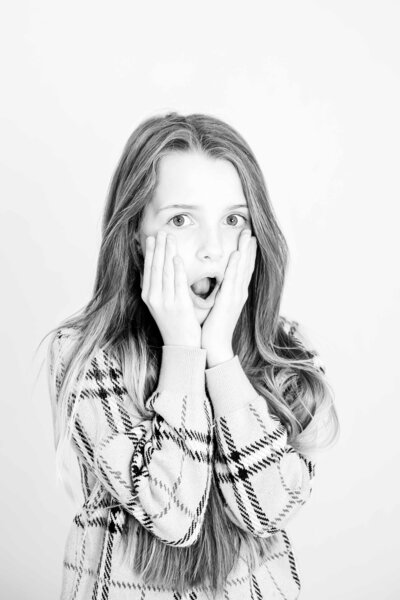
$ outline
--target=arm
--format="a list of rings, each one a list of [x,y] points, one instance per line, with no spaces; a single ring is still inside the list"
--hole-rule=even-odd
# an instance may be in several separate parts
[[[124,384],[119,364],[104,350],[97,351],[87,370],[76,401],[76,413],[72,433],[75,450],[101,484],[125,510],[133,515],[150,531],[165,543],[176,546],[188,546],[197,540],[204,517],[210,488],[212,463],[212,439],[211,435],[212,411],[204,389],[205,350],[182,346],[163,346],[162,362],[157,388],[145,403],[153,418],[145,420],[138,414]],[[61,358],[66,337],[58,334],[56,339]],[[58,377],[59,383],[63,374],[59,370]]]
[[[231,359],[205,370],[207,387],[214,409],[216,435],[218,451],[215,457],[215,470],[220,488],[227,504],[226,511],[230,519],[243,529],[258,537],[267,537],[281,529],[306,501],[311,492],[311,481],[314,475],[314,464],[287,444],[287,432],[279,420],[270,414],[266,400],[257,393],[246,376],[237,355]]]

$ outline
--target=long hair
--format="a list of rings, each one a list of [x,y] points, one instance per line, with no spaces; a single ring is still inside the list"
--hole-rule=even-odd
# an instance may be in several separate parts
[[[337,437],[339,425],[331,390],[314,350],[307,349],[294,322],[290,322],[279,314],[288,257],[287,244],[274,214],[262,172],[251,149],[241,135],[228,124],[212,116],[201,114],[182,116],[175,112],[148,118],[133,131],[126,144],[110,184],[102,226],[102,239],[93,296],[83,309],[54,328],[50,348],[60,327],[72,328],[77,332],[76,343],[67,363],[61,387],[56,399],[55,369],[49,368],[55,419],[55,440],[57,463],[61,452],[70,442],[69,434],[79,398],[74,387],[96,348],[109,348],[120,362],[127,391],[143,418],[148,418],[144,402],[155,389],[160,364],[163,341],[157,326],[141,296],[140,280],[144,259],[137,241],[144,209],[152,198],[157,182],[159,161],[170,152],[201,152],[210,157],[230,161],[237,170],[249,208],[252,229],[258,243],[256,261],[246,301],[234,331],[232,347],[252,385],[266,401],[271,413],[280,419],[288,433],[288,442],[300,452],[309,452],[318,447],[332,443]],[[236,563],[242,542],[251,548],[251,560],[268,550],[271,538],[256,538],[234,525],[226,515],[217,482],[213,480],[205,519],[198,540],[190,547],[176,548],[163,543],[129,514],[124,538],[126,560],[149,582],[163,584],[182,591],[207,580],[214,590],[222,590],[228,574]],[[321,439],[322,428],[326,435]]]

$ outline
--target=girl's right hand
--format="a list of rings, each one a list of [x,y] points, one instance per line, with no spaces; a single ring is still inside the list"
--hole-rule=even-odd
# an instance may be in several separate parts
[[[150,236],[146,238],[146,245],[141,297],[147,306],[159,329],[163,339],[164,345],[180,345],[201,347],[201,327],[197,319],[189,290],[184,266],[181,258],[175,263],[176,247],[174,235],[159,230],[156,237]]]

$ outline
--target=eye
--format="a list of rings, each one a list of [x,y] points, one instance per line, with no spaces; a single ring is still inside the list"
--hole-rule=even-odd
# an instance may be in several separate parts
[[[169,218],[168,224],[171,221],[175,220],[173,219],[178,219],[178,218],[182,219],[182,217],[186,217],[189,215],[183,214],[178,214],[180,215],[176,215],[170,219]],[[179,229],[182,226],[178,226]]]
[[[176,219],[181,219],[182,221],[182,217],[188,217],[188,215],[186,214],[179,214],[174,216],[167,222],[173,221]],[[228,219],[231,217],[241,217],[247,224],[248,220],[244,215],[238,214],[233,214],[229,215]],[[181,228],[182,226],[183,225],[178,225],[178,228]],[[176,226],[176,221],[175,224]]]
[[[236,217],[238,216],[242,218],[242,220],[243,218],[245,222],[248,222],[248,219],[242,215],[240,214],[232,214],[231,216],[230,214],[228,218],[234,216],[232,217]]]

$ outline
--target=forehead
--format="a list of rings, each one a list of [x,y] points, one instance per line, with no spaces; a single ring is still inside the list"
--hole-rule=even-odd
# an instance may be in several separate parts
[[[159,162],[157,184],[153,199],[155,211],[171,201],[176,202],[197,203],[200,207],[205,204],[215,202],[222,206],[226,203],[232,204],[241,202],[247,204],[243,191],[240,179],[235,167],[228,160],[210,157],[200,152],[172,152],[163,157]]]

